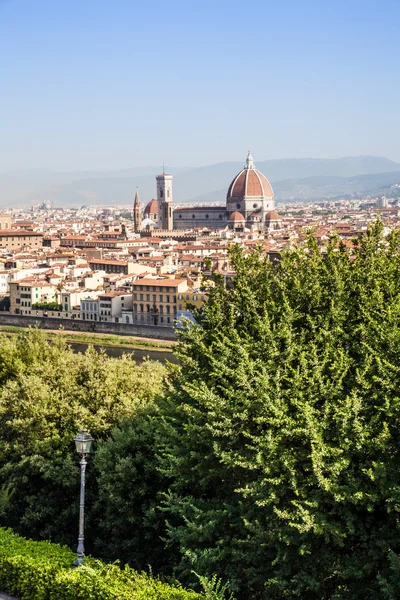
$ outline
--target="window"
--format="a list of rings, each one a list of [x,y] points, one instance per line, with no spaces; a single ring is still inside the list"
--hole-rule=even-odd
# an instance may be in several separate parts
[[[256,203],[254,204],[253,205],[254,210],[255,209],[258,208],[258,204]]]
[[[182,218],[182,216],[183,215],[179,214],[179,218]]]
[[[163,189],[160,188],[160,198],[163,198]]]
[[[143,300],[143,294],[140,294],[140,300]]]
[[[150,294],[146,294],[146,300],[149,301],[150,301]]]
[[[137,293],[134,293],[133,296],[133,300],[136,301],[137,299]]]
[[[170,317],[168,317],[167,320],[168,323],[170,323]]]
[[[209,217],[209,215],[207,214],[205,216],[207,220]]]
[[[192,214],[192,218],[194,219],[195,218],[195,214]]]
[[[237,209],[240,209],[241,208],[241,204],[239,203],[237,203],[236,206]]]
[[[195,294],[193,297],[193,301],[197,301],[197,297]]]
[[[163,302],[163,296],[164,295],[160,294],[160,302]]]
[[[169,303],[170,302],[170,298],[167,294],[166,298],[166,302]]]
[[[182,300],[183,298],[182,294],[179,294],[178,297],[179,300]]]
[[[179,310],[182,311],[182,304],[179,304]]]
[[[220,214],[219,217],[219,219],[222,219],[222,214]]]
[[[163,307],[161,304],[159,311],[160,309],[160,314],[163,314]]]
[[[166,309],[167,314],[170,314],[170,306],[167,306]]]

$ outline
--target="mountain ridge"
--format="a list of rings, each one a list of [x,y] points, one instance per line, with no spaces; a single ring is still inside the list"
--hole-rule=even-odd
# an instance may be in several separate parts
[[[56,206],[91,204],[131,204],[137,187],[142,203],[146,204],[156,193],[155,176],[161,172],[157,167],[133,167],[129,169],[102,171],[87,170],[67,172],[17,171],[0,174],[0,205],[4,207],[17,204],[34,204],[50,200]],[[263,172],[273,185],[277,200],[290,199],[315,199],[326,196],[330,197],[342,194],[365,193],[369,190],[399,182],[400,164],[384,157],[365,155],[332,159],[295,158],[255,161],[256,168]],[[192,203],[196,201],[224,202],[226,191],[233,177],[243,168],[244,162],[230,161],[197,167],[165,167],[174,176],[174,201],[178,203]]]

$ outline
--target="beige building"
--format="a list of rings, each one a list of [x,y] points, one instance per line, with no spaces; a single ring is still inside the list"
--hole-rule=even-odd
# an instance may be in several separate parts
[[[0,232],[0,247],[6,248],[8,250],[14,250],[22,248],[28,248],[37,249],[42,248],[43,233],[15,230],[8,231],[1,229]]]
[[[29,278],[18,281],[10,281],[10,314],[22,314],[27,315],[36,314],[36,310],[32,308],[35,303],[42,302],[57,302],[57,293],[56,286],[44,281]]]
[[[159,325],[172,326],[176,317],[177,311],[177,297],[188,289],[188,284],[186,279],[156,279],[144,278],[133,283],[133,304],[132,308],[133,314],[133,322],[138,324]]]
[[[2,213],[0,213],[0,230],[4,230],[11,229],[12,225],[12,219],[11,215]]]

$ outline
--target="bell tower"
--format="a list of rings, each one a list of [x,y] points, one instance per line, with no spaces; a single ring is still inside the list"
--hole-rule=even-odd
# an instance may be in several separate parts
[[[173,176],[164,172],[156,177],[157,185],[157,198],[159,210],[160,228],[167,230],[172,230],[173,228],[172,192],[172,182]]]
[[[134,219],[134,225],[135,231],[140,231],[142,227],[142,209],[139,197],[138,190],[137,188],[136,191],[134,205],[134,209],[133,213]]]

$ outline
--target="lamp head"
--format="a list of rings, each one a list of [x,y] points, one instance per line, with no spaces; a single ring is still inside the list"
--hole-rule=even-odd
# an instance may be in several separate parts
[[[86,429],[82,429],[82,430],[74,439],[76,446],[76,451],[80,454],[85,455],[91,452],[91,448],[92,446],[93,440],[92,436],[88,433]]]

